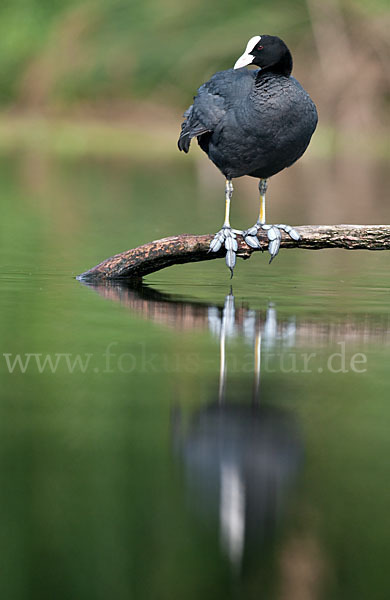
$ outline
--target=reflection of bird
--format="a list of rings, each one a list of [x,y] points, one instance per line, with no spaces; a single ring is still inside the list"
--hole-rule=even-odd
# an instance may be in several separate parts
[[[251,405],[214,403],[203,408],[194,416],[187,428],[183,427],[179,410],[175,414],[173,432],[176,451],[184,465],[190,492],[202,513],[218,518],[221,545],[235,567],[240,568],[246,551],[250,559],[251,546],[258,548],[267,537],[273,534],[289,485],[299,470],[303,450],[299,429],[293,417],[288,413],[276,408]]]
[[[253,544],[257,546],[274,527],[288,484],[298,470],[302,449],[298,427],[290,414],[279,409],[260,403],[261,326],[259,321],[248,321],[246,331],[249,336],[248,341],[254,343],[254,373],[253,392],[251,405],[242,404],[248,384],[240,380],[240,391],[234,403],[226,402],[227,374],[226,345],[227,339],[236,335],[234,297],[232,292],[226,297],[221,319],[214,314],[210,315],[210,329],[219,336],[220,352],[220,366],[218,396],[213,402],[197,411],[187,428],[183,427],[180,409],[176,409],[173,414],[173,437],[176,451],[184,464],[189,480],[192,494],[208,513],[218,513],[221,545],[235,567],[240,569],[245,552]],[[277,339],[276,314],[273,308],[269,306],[264,332],[269,343]]]
[[[281,235],[280,230],[284,230],[295,240],[299,239],[298,233],[288,225],[267,225],[265,219],[265,196],[268,178],[294,163],[305,152],[317,123],[317,112],[314,104],[297,80],[291,77],[292,59],[289,49],[281,39],[275,36],[263,35],[250,38],[244,53],[231,69],[216,73],[211,79],[200,87],[192,105],[186,110],[178,145],[180,150],[188,152],[192,138],[197,137],[199,144],[226,178],[226,199],[225,221],[222,228],[215,236],[210,245],[212,251],[218,251],[223,243],[226,250],[226,262],[232,273],[235,265],[237,245],[236,234],[242,234],[249,245],[256,248],[261,247],[255,234],[261,228],[267,231],[269,242],[268,248],[272,260],[279,250]],[[232,178],[248,175],[259,178],[260,208],[258,220],[254,226],[243,232],[231,229],[229,217],[230,203],[233,190]],[[258,66],[260,70],[249,70],[242,68],[250,64]]]

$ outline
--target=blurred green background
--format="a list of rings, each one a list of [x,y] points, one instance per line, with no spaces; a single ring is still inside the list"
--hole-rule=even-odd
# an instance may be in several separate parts
[[[390,44],[388,39],[389,21],[388,3],[383,0],[306,0],[246,0],[242,2],[215,0],[193,0],[184,3],[179,0],[63,0],[4,0],[0,8],[0,148],[21,147],[34,143],[61,152],[84,154],[109,153],[132,154],[172,151],[180,116],[191,100],[196,88],[216,71],[231,67],[250,36],[259,33],[278,34],[291,47],[295,61],[294,74],[310,92],[318,106],[320,115],[320,136],[317,144],[319,152],[339,151],[344,139],[349,147],[370,152],[388,152],[383,128],[388,122]]]

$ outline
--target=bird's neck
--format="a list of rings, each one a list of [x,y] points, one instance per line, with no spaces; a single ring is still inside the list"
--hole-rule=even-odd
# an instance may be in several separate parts
[[[291,74],[293,66],[293,62],[292,57],[290,52],[286,47],[286,50],[278,62],[268,67],[263,68],[259,71],[258,76],[260,76],[265,73],[272,73],[289,77]]]

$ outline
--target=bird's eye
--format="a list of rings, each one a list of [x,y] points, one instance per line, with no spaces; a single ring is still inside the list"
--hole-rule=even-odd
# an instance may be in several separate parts
[[[257,48],[257,50],[262,50],[263,48],[262,44],[261,46],[260,44]]]

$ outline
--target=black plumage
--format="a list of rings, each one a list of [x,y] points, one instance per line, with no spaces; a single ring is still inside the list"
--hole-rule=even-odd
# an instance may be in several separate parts
[[[185,113],[178,145],[179,149],[188,152],[192,138],[196,137],[201,148],[225,176],[227,180],[247,175],[264,180],[293,164],[306,150],[317,124],[317,111],[310,97],[297,80],[291,76],[292,66],[291,54],[284,42],[275,36],[262,35],[250,39],[245,54],[237,61],[234,69],[218,72],[199,88],[193,103]],[[257,70],[249,70],[243,67],[249,63],[261,67]],[[264,225],[265,220],[256,223]]]

